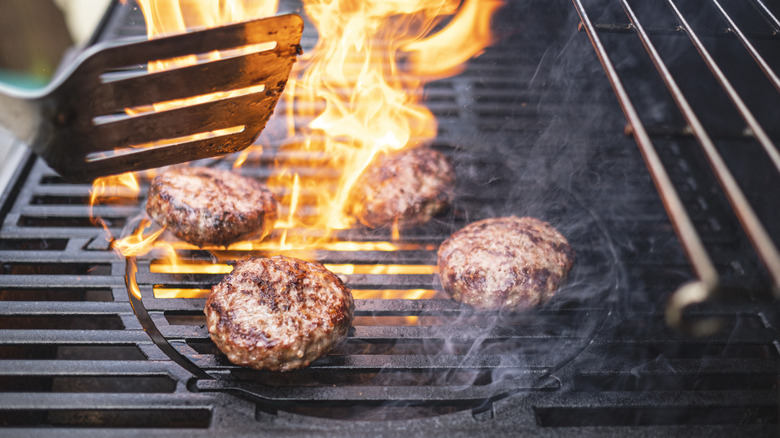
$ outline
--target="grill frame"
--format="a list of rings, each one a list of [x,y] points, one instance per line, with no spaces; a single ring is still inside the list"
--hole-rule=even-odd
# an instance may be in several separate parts
[[[134,418],[114,411],[158,410],[168,415],[182,411],[177,424],[151,421],[150,426],[156,433],[204,435],[219,432],[246,433],[260,428],[268,434],[426,434],[443,425],[454,433],[484,436],[519,434],[621,436],[632,432],[666,436],[670,431],[728,436],[749,433],[770,433],[777,428],[767,411],[777,406],[776,392],[767,381],[778,374],[777,319],[774,304],[758,300],[724,308],[693,310],[693,317],[723,316],[729,321],[729,330],[703,340],[683,337],[664,328],[661,304],[669,289],[692,277],[687,268],[656,198],[634,199],[631,194],[622,194],[631,207],[648,204],[633,215],[603,218],[606,230],[619,230],[629,221],[649,222],[658,246],[647,255],[644,247],[629,250],[623,236],[618,236],[614,250],[633,259],[615,279],[619,291],[587,349],[530,387],[518,386],[456,403],[454,411],[443,399],[423,403],[433,410],[411,421],[404,418],[427,406],[396,407],[391,397],[370,396],[369,411],[338,413],[355,407],[354,400],[335,405],[333,417],[375,421],[345,421],[312,417],[330,403],[327,392],[314,396],[309,408],[301,410],[294,404],[258,398],[224,378],[213,381],[195,380],[154,344],[135,317],[124,283],[125,262],[112,253],[100,230],[91,226],[58,228],[19,225],[23,216],[42,218],[84,218],[84,205],[34,205],[35,197],[78,198],[87,196],[89,186],[57,184],[56,176],[32,156],[6,196],[17,199],[3,204],[4,220],[0,236],[2,262],[7,265],[97,264],[110,269],[110,275],[92,275],[82,266],[73,275],[0,275],[2,291],[17,290],[16,295],[41,296],[34,302],[2,301],[2,317],[53,317],[69,319],[104,317],[120,321],[123,330],[103,329],[5,329],[0,332],[0,347],[35,345],[60,350],[72,347],[111,345],[134,348],[143,358],[131,353],[103,352],[103,359],[37,359],[0,359],[0,375],[7,378],[98,376],[121,379],[165,377],[175,382],[173,390],[162,384],[144,393],[52,390],[48,392],[0,391],[0,410],[24,418],[28,412],[45,412],[38,425],[53,426],[66,435],[83,434],[83,426],[114,434],[124,434]],[[643,166],[631,139],[616,139],[607,134],[582,139],[582,144],[600,140],[611,142],[601,151],[581,154],[606,179],[651,188],[647,174],[629,175]],[[527,114],[541,126],[541,136],[568,120],[543,104]],[[465,121],[445,119],[443,130],[465,142],[479,140],[480,134],[464,132]],[[70,303],[55,298],[58,290],[93,289],[101,291]],[[137,207],[110,206],[99,212],[124,222],[138,211]],[[717,232],[707,234],[707,239],[744,249],[745,242],[732,243],[728,222]],[[737,278],[750,278],[759,270],[752,259],[740,259]],[[160,279],[141,273],[142,292],[149,296],[150,286]],[[23,435],[35,422],[33,417],[8,430]],[[535,159],[553,169],[555,177],[563,174],[547,154]],[[701,392],[689,390],[706,377],[716,388]],[[36,249],[43,240],[66,240],[65,245]],[[624,209],[604,203],[592,206],[598,213]],[[695,169],[671,174],[676,180],[696,177]],[[475,110],[465,93],[460,103],[473,118]],[[533,129],[534,123],[516,121],[519,133]],[[453,79],[456,91],[469,88],[463,79]],[[661,153],[674,156],[674,145],[660,145]],[[439,311],[455,312],[452,304],[441,301]],[[542,102],[559,90],[541,90]],[[697,223],[711,211],[693,211]],[[394,412],[395,419],[378,418],[382,411]],[[549,119],[532,117],[548,110],[554,115]],[[730,254],[714,255],[719,266]],[[652,278],[661,268],[670,278]],[[720,424],[710,417],[721,416],[726,424]],[[53,297],[31,291],[46,289]],[[119,235],[122,227],[112,226],[112,233]],[[627,171],[614,172],[620,165],[627,165]],[[576,21],[568,20],[569,29],[575,29]],[[619,115],[614,104],[603,103]],[[617,196],[622,191],[606,185]],[[595,426],[583,430],[569,426]],[[430,277],[416,283],[430,284]],[[712,383],[725,376],[725,383]],[[409,401],[401,394],[396,401]],[[192,282],[202,286],[203,278]],[[198,418],[208,415],[206,424]]]

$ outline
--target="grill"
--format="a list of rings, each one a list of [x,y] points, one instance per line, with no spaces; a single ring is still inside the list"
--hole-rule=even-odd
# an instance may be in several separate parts
[[[769,293],[775,280],[772,259],[740,225],[746,213],[732,206],[696,145],[702,139],[690,116],[676,111],[679,96],[668,92],[637,31],[670,51],[699,32],[726,53],[742,42],[717,9],[701,16],[685,32],[667,5],[640,8],[630,1],[519,2],[509,5],[494,23],[505,39],[470,62],[464,73],[426,86],[426,100],[440,122],[434,147],[453,159],[458,177],[456,204],[446,216],[394,239],[389,231],[355,228],[339,232],[340,245],[287,254],[323,262],[341,275],[356,294],[356,319],[346,343],[307,369],[285,374],[257,372],[230,365],[209,340],[202,311],[205,291],[222,278],[222,274],[164,272],[154,254],[137,258],[137,272],[127,278],[140,289],[140,299],[129,293],[125,278],[133,267],[111,250],[102,230],[90,223],[89,185],[67,184],[39,160],[29,157],[2,197],[0,297],[0,423],[21,435],[31,427],[57,428],[59,433],[82,435],[85,427],[118,434],[141,428],[174,434],[250,433],[337,434],[421,434],[444,430],[466,434],[626,435],[711,434],[727,436],[777,433],[778,310]],[[548,305],[525,313],[475,313],[454,303],[441,290],[434,267],[439,242],[473,220],[510,214],[535,216],[550,221],[569,239],[578,256],[568,283]],[[755,146],[763,142],[756,128],[747,130],[726,111],[706,111],[709,103],[700,95],[690,101],[739,178],[772,244],[780,234],[770,219],[777,203],[766,190],[777,177]],[[275,160],[296,159],[296,171],[315,171],[322,156],[294,156],[283,147],[294,139],[274,139],[274,120],[259,140],[265,152],[247,157],[242,174],[268,178]],[[778,6],[755,0],[732,19],[755,21],[743,31],[767,58],[777,46]],[[137,225],[145,200],[121,199],[94,208],[115,236]],[[101,39],[143,34],[143,18],[132,4],[118,3],[104,22]],[[667,58],[684,90],[712,77],[693,46]],[[224,265],[226,260],[272,254],[262,250],[204,251],[181,246],[176,252],[187,265]],[[669,329],[665,305],[676,295],[678,314],[669,321],[699,333],[715,318],[720,330],[700,338]],[[706,285],[712,299],[699,304],[674,292],[691,280]],[[777,114],[754,110],[770,141],[777,141]],[[749,96],[768,109],[777,97],[758,86]],[[316,39],[313,26],[307,26],[302,44],[310,49]],[[230,158],[199,163],[229,168]],[[734,6],[721,0],[726,12]],[[182,289],[194,298],[180,298]]]

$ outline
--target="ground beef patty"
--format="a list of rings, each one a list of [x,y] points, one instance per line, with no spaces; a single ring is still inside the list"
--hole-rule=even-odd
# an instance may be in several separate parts
[[[362,224],[371,227],[378,227],[391,225],[397,221],[399,227],[410,227],[426,223],[433,217],[448,208],[454,196],[455,173],[452,166],[443,154],[429,148],[416,148],[389,155],[382,155],[370,165],[357,180],[352,193],[354,213]]]
[[[473,223],[456,232],[441,244],[438,253],[438,265],[441,282],[444,288],[454,299],[479,309],[492,310],[524,310],[549,300],[566,277],[573,263],[574,253],[566,239],[548,223],[532,217],[504,217],[488,219]]]
[[[354,302],[351,292],[338,277],[319,264],[281,256],[269,258],[250,259],[237,264],[231,273],[212,289],[205,306],[209,333],[217,346],[235,364],[264,370],[287,371],[304,367],[314,360],[324,355],[345,338],[353,318]]]
[[[251,237],[261,237],[272,229],[277,216],[277,203],[273,195],[265,185],[256,180],[238,175],[230,171],[198,167],[170,168],[152,181],[146,207],[148,214],[159,224],[165,227],[181,239],[198,246],[211,245],[226,245],[239,240]]]

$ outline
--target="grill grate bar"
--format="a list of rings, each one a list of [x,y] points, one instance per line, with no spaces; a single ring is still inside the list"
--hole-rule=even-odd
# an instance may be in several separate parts
[[[492,329],[478,330],[461,327],[417,326],[356,326],[351,337],[365,341],[418,340],[437,340],[446,339],[454,341],[472,340],[476,338],[491,339],[531,339],[548,338],[558,340],[572,339],[580,339],[575,337],[568,337],[559,333],[552,333],[546,336],[542,334],[530,335],[527,327],[497,327]],[[171,326],[152,315],[161,332],[166,338],[181,339],[210,339],[206,327],[184,326]]]
[[[619,360],[611,361],[607,364],[602,364],[596,369],[585,367],[578,370],[578,374],[601,375],[607,376],[616,374],[627,375],[636,372],[637,368],[641,368],[643,376],[658,375],[683,376],[712,375],[750,375],[754,374],[769,375],[776,375],[777,369],[776,364],[764,360],[756,359],[720,358],[716,361],[703,361],[699,359],[669,359],[657,364],[648,363],[643,360]]]
[[[9,392],[0,394],[0,410],[18,411],[23,410],[55,410],[88,409],[104,410],[119,409],[138,409],[151,410],[158,409],[167,410],[176,405],[178,409],[197,407],[209,409],[211,404],[208,397],[202,397],[195,393],[175,393],[171,394],[157,393],[151,393],[135,394],[131,393],[119,394],[108,393],[104,394],[53,393],[49,394],[29,393],[24,392],[18,393]]]
[[[226,379],[208,380],[200,380],[196,383],[199,390],[203,391],[216,390],[233,390],[239,392],[248,390],[267,398],[280,401],[298,401],[298,394],[302,391],[307,392],[308,399],[314,402],[321,401],[340,400],[357,402],[418,401],[475,401],[482,400],[496,393],[522,389],[535,389],[539,388],[538,380],[542,373],[527,372],[519,375],[510,382],[506,380],[485,386],[465,386],[454,392],[451,387],[445,387],[427,386],[423,392],[413,386],[363,386],[360,395],[350,388],[322,386],[310,391],[305,388],[276,388],[258,385],[244,384],[237,386]]]
[[[509,354],[503,355],[492,355],[488,354],[476,356],[419,354],[407,354],[400,358],[394,355],[386,355],[378,354],[366,355],[355,354],[347,356],[328,356],[317,361],[307,368],[311,372],[322,371],[333,372],[336,368],[341,372],[361,370],[372,370],[379,371],[392,365],[394,372],[410,370],[424,370],[446,372],[462,369],[477,370],[481,369],[492,370],[499,370],[504,368],[521,369],[524,373],[535,369],[539,370],[535,375],[540,378],[545,370],[555,366],[555,362],[539,360],[538,356]],[[199,357],[195,363],[203,368],[226,369],[233,369],[240,368],[212,357]]]
[[[61,330],[57,329],[47,330],[24,330],[2,329],[0,332],[0,339],[2,339],[4,344],[53,344],[57,345],[78,344],[107,344],[105,345],[134,343],[141,344],[151,343],[151,341],[145,333],[141,330]]]
[[[114,360],[37,360],[33,361],[23,360],[2,360],[0,364],[0,376],[15,376],[36,375],[59,376],[82,375],[167,375],[171,373],[171,364],[164,362],[132,361]]]
[[[605,410],[638,407],[658,408],[662,407],[679,407],[683,408],[692,406],[713,408],[719,406],[728,407],[733,400],[734,405],[751,406],[763,405],[777,407],[777,395],[776,391],[697,391],[683,392],[674,395],[674,400],[669,400],[670,395],[663,391],[649,391],[644,393],[642,398],[633,397],[629,394],[609,392],[600,395],[600,399],[603,405],[598,407]],[[586,393],[574,393],[561,396],[557,395],[535,404],[535,408],[559,407],[592,407],[592,400]]]
[[[90,288],[121,287],[125,285],[122,277],[102,275],[98,276],[82,275],[2,275],[0,278],[0,287],[17,286],[43,288],[56,288],[60,287],[64,284],[70,284],[76,287]]]
[[[52,301],[50,302],[11,302],[5,303],[0,309],[0,316],[21,315],[28,315],[32,314],[41,315],[58,315],[63,314],[68,315],[72,314],[79,315],[120,314],[134,314],[128,303],[116,302],[107,303],[103,302],[62,302]]]

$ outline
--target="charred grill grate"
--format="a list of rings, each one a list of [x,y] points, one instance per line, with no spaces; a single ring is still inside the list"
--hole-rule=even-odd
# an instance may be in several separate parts
[[[402,236],[405,249],[397,252],[318,250],[309,256],[325,263],[361,265],[368,272],[344,275],[353,290],[429,290],[436,295],[425,299],[362,299],[357,301],[357,321],[347,343],[307,370],[286,374],[259,373],[232,366],[214,349],[203,326],[203,298],[155,298],[155,289],[207,289],[222,277],[216,274],[172,274],[152,272],[153,256],[139,260],[138,280],[145,308],[164,337],[178,352],[216,379],[196,379],[170,359],[145,333],[130,304],[124,281],[126,263],[110,251],[101,231],[89,223],[89,186],[66,184],[36,159],[7,193],[0,236],[0,422],[9,427],[53,426],[76,436],[85,427],[117,429],[139,428],[208,434],[217,431],[283,433],[390,433],[402,424],[410,433],[421,434],[443,426],[482,435],[529,433],[559,434],[574,426],[602,426],[578,430],[577,434],[616,435],[642,430],[649,435],[665,435],[678,423],[677,432],[718,434],[767,433],[776,429],[778,358],[775,304],[758,299],[692,310],[692,318],[723,317],[724,330],[703,340],[681,336],[664,327],[663,305],[670,292],[693,276],[632,140],[616,136],[623,123],[583,33],[574,33],[578,21],[547,1],[512,6],[498,25],[517,32],[472,62],[464,74],[432,84],[426,91],[441,125],[435,146],[455,160],[459,180],[457,205],[443,220]],[[435,273],[373,274],[374,265],[434,266],[436,246],[452,231],[476,219],[504,214],[532,214],[552,221],[571,239],[579,258],[568,287],[552,305],[526,314],[474,317],[438,292]],[[759,262],[751,257],[724,200],[709,191],[710,180],[677,137],[665,137],[657,143],[692,217],[724,278],[749,289],[761,287]],[[96,207],[116,236],[142,210],[143,200]],[[108,21],[107,34],[135,33],[139,15],[125,5]],[[242,172],[262,178],[269,174],[275,143],[261,157],[252,157]],[[390,242],[390,232],[353,229],[340,236],[347,241]],[[184,260],[212,262],[208,252],[181,250]],[[325,420],[315,417],[376,420],[372,423]]]

